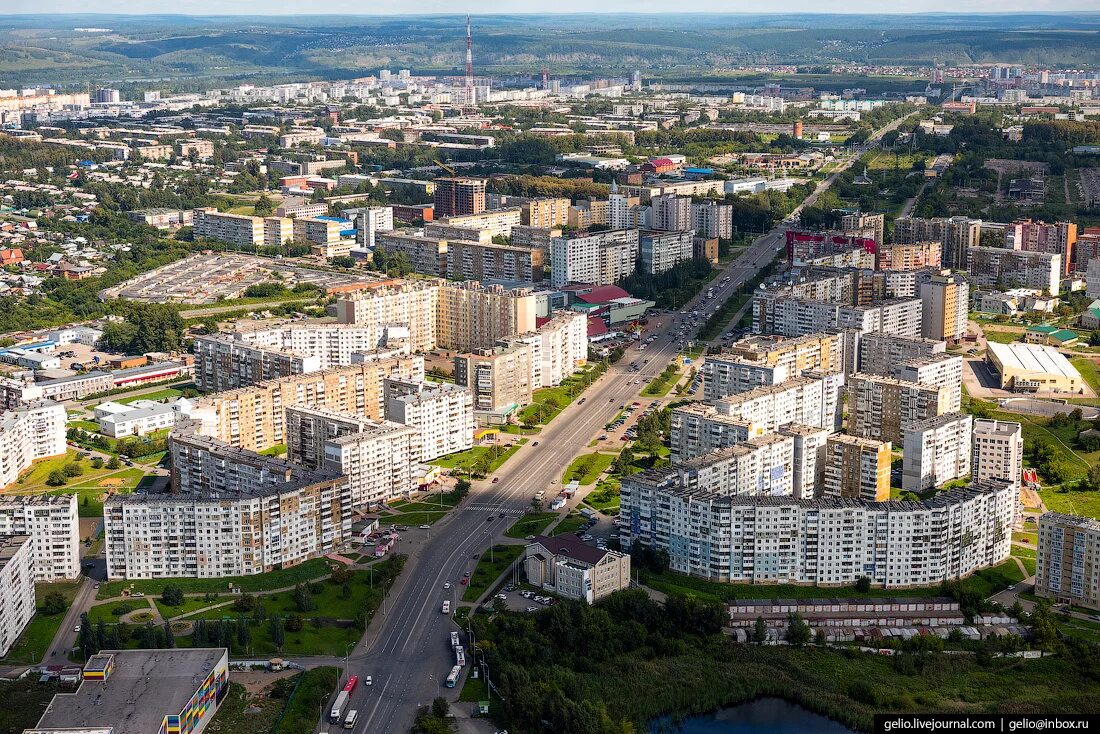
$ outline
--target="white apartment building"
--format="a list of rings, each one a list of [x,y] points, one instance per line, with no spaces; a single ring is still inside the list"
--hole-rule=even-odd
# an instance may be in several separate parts
[[[467,388],[447,383],[434,384],[388,379],[384,383],[386,419],[415,429],[419,435],[413,459],[420,464],[442,456],[470,449],[473,445],[473,435],[476,427],[474,415],[472,394]]]
[[[915,336],[906,337],[883,332],[863,333],[859,340],[859,371],[864,373],[896,377],[895,370],[898,365],[915,360],[929,359],[946,352],[946,342]]]
[[[971,471],[973,420],[969,414],[952,412],[915,424],[903,432],[903,465],[902,490],[918,493],[969,475]]]
[[[0,657],[6,656],[36,613],[35,593],[33,567],[32,546],[30,538],[24,534],[12,536],[0,536]]]
[[[753,302],[753,330],[759,333],[796,337],[829,329],[854,329],[863,333],[882,332],[911,337],[921,336],[922,304],[921,299],[892,300],[866,306],[853,306],[830,302],[781,297],[766,292],[755,294]]]
[[[75,579],[80,575],[79,534],[79,521],[76,494],[59,495],[0,495],[0,536],[25,535],[30,537],[35,582],[48,582],[64,579]]]
[[[679,196],[675,194],[663,194],[651,198],[652,220],[654,230],[669,231],[688,230],[693,229],[693,214],[692,200],[690,196]]]
[[[812,499],[819,494],[819,488],[823,486],[824,472],[827,461],[827,442],[833,431],[829,428],[824,428],[794,424],[790,424],[779,428],[778,434],[792,439],[792,496],[798,499]]]
[[[1100,522],[1094,518],[1047,512],[1039,518],[1035,586],[1036,595],[1061,602],[1100,610]]]
[[[638,543],[669,552],[671,570],[721,582],[773,584],[852,585],[863,576],[883,588],[935,586],[946,580],[961,578],[1002,561],[1009,555],[1012,524],[1016,513],[1016,489],[1007,483],[988,481],[940,493],[930,500],[915,503],[875,502],[844,498],[802,500],[786,497],[726,496],[663,484],[664,473],[647,472],[624,479],[621,490],[620,541],[627,551]]]
[[[366,508],[397,498],[408,498],[419,489],[413,456],[419,438],[415,429],[387,421],[375,421],[352,415],[317,409],[288,407],[286,411],[287,427],[286,431],[288,460],[311,469],[326,469],[344,476],[348,483],[353,508]]]
[[[1032,288],[1054,296],[1059,293],[1063,267],[1062,256],[1056,253],[1034,252],[991,247],[974,246],[969,248],[968,279],[975,285],[1002,289],[1018,287]]]
[[[253,216],[219,213],[215,207],[201,207],[194,209],[193,220],[194,237],[217,240],[233,244],[259,247],[265,243],[265,227],[263,218]]]
[[[1024,446],[1023,442],[1022,427],[1021,423],[978,418],[974,420],[971,471],[974,480],[995,479],[1007,481],[1018,487],[1022,485],[1022,467]]]
[[[645,272],[655,275],[669,270],[679,263],[693,258],[694,230],[687,230],[651,231],[642,231],[639,238],[639,247],[642,266]]]
[[[703,492],[713,492],[726,496],[792,496],[793,490],[794,439],[788,435],[764,434],[733,446],[704,454],[675,465],[666,471],[671,481],[679,486]]]
[[[701,369],[703,377],[704,399],[708,401],[714,401],[765,386],[774,386],[786,381],[790,375],[786,365],[772,365],[750,361],[737,357],[719,354],[706,356]]]
[[[23,471],[30,467],[34,460],[54,456],[64,455],[66,451],[66,425],[67,415],[63,406],[50,400],[38,400],[0,414],[0,489],[15,482]]]
[[[530,353],[529,364],[531,370],[530,385],[532,390],[558,385],[587,363],[588,351],[587,318],[584,313],[571,311],[554,311],[551,319],[536,330],[501,339],[505,345],[522,345],[527,347]]]
[[[356,224],[356,241],[359,246],[373,251],[376,244],[375,233],[394,231],[393,208],[385,206],[365,207],[357,212],[354,220]]]
[[[708,200],[700,203],[693,203],[691,207],[692,221],[691,227],[698,236],[709,238],[732,239],[733,233],[733,207],[728,204],[723,204],[713,200]]]
[[[639,251],[639,231],[635,229],[601,231],[578,237],[556,237],[551,239],[550,250],[551,272],[551,286],[558,287],[571,283],[582,283],[598,285],[610,285],[635,272]]]
[[[140,436],[170,428],[178,421],[189,416],[193,403],[186,398],[180,398],[173,402],[165,403],[148,400],[139,400],[126,404],[109,401],[101,404],[93,410],[99,425],[100,433],[117,439],[134,435]]]
[[[961,406],[962,366],[962,356],[939,353],[932,357],[896,363],[891,376],[899,380],[935,386],[945,389],[948,393],[945,407],[948,412],[958,412]]]
[[[692,403],[672,408],[670,442],[673,461],[683,461],[708,452],[728,447],[765,433],[774,433],[784,426],[794,424],[809,426],[835,431],[839,428],[842,392],[844,381],[842,373],[823,374],[805,373],[803,377],[793,378],[779,385],[762,387],[717,401],[714,405]]]

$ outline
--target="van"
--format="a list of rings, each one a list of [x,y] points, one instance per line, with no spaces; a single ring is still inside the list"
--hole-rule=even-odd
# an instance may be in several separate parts
[[[348,714],[344,721],[343,726],[344,729],[352,729],[356,723],[357,717],[357,710],[351,710]]]
[[[450,600],[444,600],[442,603],[442,608],[441,610],[443,614],[450,614]]]

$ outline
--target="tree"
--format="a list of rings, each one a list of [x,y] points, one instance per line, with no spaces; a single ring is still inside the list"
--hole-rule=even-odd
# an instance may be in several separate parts
[[[64,596],[60,593],[56,591],[51,591],[46,594],[40,607],[40,611],[43,615],[52,616],[62,614],[67,610],[69,605]]]
[[[767,640],[767,626],[763,616],[758,616],[754,624],[752,635],[752,642],[759,644],[764,644]]]
[[[272,201],[264,192],[257,200],[254,206],[254,216],[263,217],[270,216],[274,210],[274,206]]]
[[[110,470],[116,470],[120,468],[121,464],[120,459],[116,456],[111,456],[106,465],[106,468]]]
[[[166,606],[177,607],[184,605],[184,595],[182,589],[177,585],[169,584],[164,587],[161,597],[161,600]]]
[[[860,593],[867,594],[871,589],[871,578],[864,576],[862,576],[857,579],[855,586],[855,590]]]
[[[104,467],[104,460],[100,457],[96,456],[91,459],[90,463],[93,468],[98,470]]]
[[[306,587],[302,584],[298,584],[293,593],[293,599],[296,609],[300,612],[307,612],[316,609],[316,604]]]
[[[164,646],[170,649],[176,647],[174,634],[171,628],[171,622],[165,621],[163,625]]]
[[[1057,644],[1058,640],[1057,624],[1048,601],[1040,601],[1031,614],[1031,629],[1033,640],[1038,647],[1049,650]]]
[[[788,627],[785,636],[786,641],[792,645],[797,646],[801,646],[808,643],[811,639],[812,634],[809,626],[798,613],[791,612],[788,616]]]
[[[285,625],[286,630],[292,632],[300,632],[304,626],[304,622],[301,616],[296,614],[292,614],[287,617]]]
[[[98,652],[98,648],[95,645],[95,636],[90,623],[87,613],[82,613],[80,617],[80,629],[78,641],[84,657],[88,658]]]
[[[285,635],[283,623],[281,618],[277,616],[273,616],[270,621],[269,630],[271,639],[277,650],[281,651],[285,641]]]
[[[62,470],[66,477],[77,477],[83,475],[83,468],[77,463],[73,462],[65,465]]]
[[[241,650],[245,650],[251,643],[251,629],[246,619],[240,618],[237,622],[237,642]]]
[[[49,474],[46,483],[50,486],[65,486],[67,479],[65,473],[59,469],[54,469]]]

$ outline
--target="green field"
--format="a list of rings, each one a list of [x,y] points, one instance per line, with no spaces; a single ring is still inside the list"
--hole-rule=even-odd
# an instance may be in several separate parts
[[[484,476],[489,476],[508,460],[519,448],[522,444],[526,443],[526,439],[519,439],[509,447],[501,446],[476,446],[466,451],[448,455],[433,460],[429,463],[448,469],[455,473],[463,473]]]
[[[148,598],[140,598],[123,601],[112,601],[95,605],[89,608],[87,613],[90,622],[95,623],[101,621],[110,624],[119,622],[121,616],[128,613],[146,611],[152,612],[152,600]],[[124,613],[125,608],[130,610]]]
[[[1085,382],[1100,396],[1100,369],[1097,364],[1093,359],[1086,357],[1072,357],[1070,360],[1071,364],[1078,370]]]
[[[594,452],[579,456],[571,462],[562,475],[562,484],[567,484],[573,481],[577,481],[582,485],[594,484],[601,474],[609,468],[616,458],[616,454]]]
[[[620,484],[618,479],[602,480],[584,499],[585,504],[601,512],[609,513],[618,511],[620,506]]]
[[[199,609],[232,600],[227,596],[216,596],[212,601],[206,599],[205,596],[191,597],[185,597],[183,605],[177,606],[170,606],[164,603],[160,597],[152,597],[156,607],[164,619],[168,619],[192,613]]]
[[[1060,491],[1060,489],[1042,488],[1039,493],[1047,509],[1051,511],[1096,518],[1100,518],[1100,493],[1085,491]]]
[[[115,581],[103,583],[97,593],[97,599],[108,599],[122,595],[123,589],[130,587],[147,595],[159,596],[166,585],[172,584],[178,586],[186,593],[222,593],[227,592],[231,584],[240,588],[247,592],[255,592],[291,586],[301,582],[316,579],[329,573],[329,565],[324,559],[314,559],[290,568],[257,575],[213,579],[193,578],[165,579],[126,581]]]
[[[124,404],[128,404],[140,400],[163,401],[180,397],[184,394],[181,390],[173,388],[166,388],[148,393],[115,398],[112,401]]]
[[[525,548],[521,545],[498,545],[492,546],[492,551],[488,550],[483,552],[469,580],[469,584],[463,592],[462,599],[469,602],[476,601],[496,580],[502,574],[511,566],[514,561],[522,555]]]
[[[65,613],[49,616],[37,612],[6,656],[0,660],[0,664],[29,664],[38,662],[45,654],[64,618]],[[41,606],[46,594],[52,591],[56,591],[62,594],[70,606],[80,586],[79,582],[63,582],[61,583],[41,583],[35,585],[36,606]]]
[[[528,513],[517,520],[505,533],[506,536],[512,538],[524,538],[530,535],[538,535],[544,532],[546,529],[558,516],[558,512],[541,512],[539,513]]]

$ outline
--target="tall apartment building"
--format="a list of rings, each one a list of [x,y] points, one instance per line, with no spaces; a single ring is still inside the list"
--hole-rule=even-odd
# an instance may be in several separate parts
[[[875,241],[881,246],[884,242],[885,226],[885,215],[859,212],[842,216],[840,222],[841,230],[845,232],[861,232],[865,230],[872,230]]]
[[[692,259],[694,247],[694,230],[677,230],[675,231],[642,231],[639,236],[639,248],[642,266],[646,273],[655,275],[671,269],[678,263]]]
[[[393,213],[392,207],[384,206],[376,206],[372,207],[365,207],[355,214],[356,242],[362,248],[373,250],[376,245],[376,234],[380,232],[388,232],[394,230]]]
[[[391,232],[376,232],[375,237],[376,249],[380,249],[389,254],[405,254],[414,272],[439,277],[447,276],[448,269],[448,242],[442,239],[409,234],[404,231],[395,231]]]
[[[857,373],[848,377],[848,432],[853,435],[900,444],[905,430],[918,423],[948,412],[952,402],[950,391],[945,388],[900,380],[893,378]]]
[[[75,493],[63,495],[0,495],[0,536],[25,535],[30,537],[34,582],[46,582],[77,578],[80,574],[80,541],[78,507]]]
[[[907,217],[896,219],[893,225],[892,240],[897,243],[910,243],[928,241],[940,241],[943,246],[941,262],[943,267],[958,270],[967,269],[969,249],[980,244],[982,221],[959,216],[950,218],[936,218],[930,219]]]
[[[25,535],[0,536],[0,657],[6,656],[36,613],[33,561],[30,538]]]
[[[1069,222],[1045,223],[1040,221],[1035,223],[1031,219],[1017,221],[1005,226],[1005,249],[1056,254],[1060,255],[1064,274],[1071,272],[1076,261],[1074,249],[1078,239],[1077,224]]]
[[[270,216],[263,219],[263,224],[264,238],[263,243],[265,247],[280,247],[294,239],[294,219],[274,216]]]
[[[948,412],[957,412],[961,407],[962,356],[943,353],[939,353],[930,358],[910,360],[895,364],[890,376],[902,381],[939,387],[947,391],[945,407]]]
[[[1100,610],[1100,522],[1094,518],[1047,512],[1039,518],[1035,583],[1034,594],[1058,602]]]
[[[587,363],[588,351],[587,318],[584,313],[571,311],[553,311],[551,318],[536,330],[504,338],[500,341],[507,346],[524,345],[530,352],[529,363],[531,371],[530,383],[532,390],[558,385]]]
[[[54,456],[64,455],[66,451],[66,426],[67,416],[64,406],[51,400],[40,399],[0,414],[0,488],[16,482],[23,471],[30,467],[34,460]]]
[[[541,283],[544,278],[545,266],[545,251],[536,248],[507,245],[450,240],[447,244],[447,277],[453,280],[499,280],[528,283]]]
[[[501,209],[487,209],[481,212],[449,216],[442,218],[437,215],[435,221],[425,225],[425,229],[435,231],[434,228],[443,226],[453,228],[460,228],[466,232],[460,239],[471,239],[470,230],[480,230],[488,233],[489,238],[500,236],[510,238],[513,228],[521,225],[522,213],[520,207],[509,207]]]
[[[879,331],[905,336],[920,336],[922,326],[922,303],[920,299],[891,300],[872,305],[852,306],[829,302],[762,295],[757,293],[753,301],[753,328],[755,332],[793,337],[819,332],[825,329],[853,329],[865,333]]]
[[[888,376],[897,376],[894,372],[898,364],[917,360],[926,360],[945,353],[946,344],[941,341],[915,336],[907,337],[881,332],[861,334],[859,345],[859,372]]]
[[[424,358],[414,357],[379,360],[277,379],[238,389],[219,392],[195,402],[190,417],[199,424],[198,433],[221,440],[241,449],[259,451],[284,442],[285,410],[287,406],[317,408],[369,417],[375,420],[382,420],[384,403],[383,380],[390,377],[407,380],[422,380],[424,376]]]
[[[969,285],[959,277],[950,275],[934,275],[926,282],[920,284],[920,295],[922,302],[922,318],[921,337],[944,341],[954,344],[959,342],[967,332],[969,307]]]
[[[943,492],[924,502],[872,502],[841,497],[806,500],[785,497],[725,496],[665,484],[662,472],[646,472],[623,479],[618,531],[624,549],[646,546],[668,552],[672,570],[718,582],[772,584],[851,585],[864,576],[874,585],[887,588],[935,586],[946,580],[962,578],[1008,558],[1016,504],[1015,489],[1005,483],[981,482]]]
[[[551,266],[551,285],[558,287],[571,283],[584,283],[598,285],[610,285],[634,273],[639,254],[639,231],[635,229],[625,230],[611,230],[573,237],[558,237],[551,240],[550,252]]]
[[[533,389],[532,385],[531,350],[526,344],[514,344],[510,346],[479,350],[475,353],[455,355],[454,364],[454,384],[468,388],[472,394],[475,416],[480,424],[504,423],[513,411],[532,402]]]
[[[703,384],[703,398],[707,401],[714,401],[761,387],[778,385],[786,381],[790,375],[786,366],[764,364],[726,355],[707,355],[701,369]]]
[[[549,197],[532,199],[521,205],[521,221],[524,226],[544,228],[559,228],[568,224],[568,212],[571,202],[568,198]]]
[[[770,335],[749,335],[726,347],[724,355],[754,363],[785,368],[794,377],[807,371],[830,372],[843,371],[845,345],[841,335],[837,333],[816,332],[792,338]]]
[[[230,334],[200,335],[194,342],[196,386],[201,390],[208,391],[232,389],[269,380],[321,370],[321,356],[288,351],[240,341]]]
[[[788,435],[765,434],[738,444],[706,453],[666,468],[649,472],[651,479],[660,476],[660,486],[683,488],[704,494],[715,493],[724,496],[791,496],[794,491],[794,439]]]
[[[971,466],[972,477],[977,480],[991,479],[1004,480],[1017,487],[1022,486],[1022,466],[1024,447],[1021,423],[978,418],[974,420]]]
[[[794,424],[790,424],[779,428],[778,434],[791,438],[793,451],[792,460],[792,494],[797,499],[814,499],[823,483],[824,473],[827,457],[827,442],[832,433],[832,429]]]
[[[1061,255],[1056,253],[1035,252],[978,246],[969,249],[968,279],[977,286],[993,287],[1004,290],[1014,287],[1027,287],[1054,295],[1059,293],[1063,267]]]
[[[890,496],[890,472],[892,456],[890,443],[862,437],[843,434],[835,434],[828,437],[825,449],[825,464],[823,474],[822,493],[824,497],[851,498],[869,501],[888,501]]]
[[[415,352],[424,352],[439,348],[458,351],[465,351],[492,346],[500,339],[535,330],[535,296],[527,289],[508,290],[500,286],[482,286],[476,282],[460,283],[403,280],[384,282],[374,287],[339,295],[336,304],[338,323],[367,326],[398,325],[407,328],[410,349]]]
[[[478,179],[459,177],[436,179],[434,193],[434,219],[456,215],[478,214],[484,211],[486,207],[486,180]]]
[[[293,220],[294,238],[303,241],[307,241],[318,244],[329,244],[341,240],[341,232],[345,227],[340,221],[325,217],[300,217]]]
[[[569,208],[567,218],[567,225],[576,230],[585,230],[593,225],[610,225],[610,209],[608,201],[599,199],[580,200]]]
[[[427,462],[438,457],[472,448],[475,425],[472,392],[463,386],[446,383],[435,384],[389,379],[385,381],[385,419],[416,429],[419,438],[414,449],[414,461]]]
[[[962,413],[952,412],[921,422],[904,431],[903,446],[903,465],[902,486],[903,490],[920,493],[956,479],[969,475],[971,470],[972,416]]]
[[[910,243],[895,243],[880,245],[876,253],[876,268],[880,270],[912,271],[927,268],[939,269],[943,267],[942,260],[942,245],[939,241]]]
[[[419,489],[414,458],[418,437],[416,430],[396,423],[366,419],[354,415],[315,409],[287,407],[286,441],[288,460],[310,469],[324,469],[341,475],[347,480],[351,505],[355,508],[369,507],[397,498],[408,498]]]
[[[697,236],[707,238],[732,239],[733,235],[733,206],[712,200],[708,200],[700,203],[692,203],[691,208],[692,219],[690,228],[695,230]]]
[[[258,247],[265,244],[265,221],[259,217],[221,213],[212,207],[199,207],[194,209],[193,218],[193,231],[196,238],[217,240],[237,245]]]
[[[541,250],[544,259],[549,256],[550,246],[552,238],[562,236],[562,228],[543,228],[524,226],[517,226],[512,228],[512,233],[511,237],[513,246]]]
[[[680,231],[693,229],[692,197],[680,196],[673,194],[666,194],[652,197],[651,202],[652,229],[662,231]]]
[[[735,415],[720,413],[714,407],[698,403],[690,403],[672,408],[670,437],[671,457],[674,462],[685,461],[706,453],[730,447],[748,440],[752,437],[761,435],[766,431]]]

